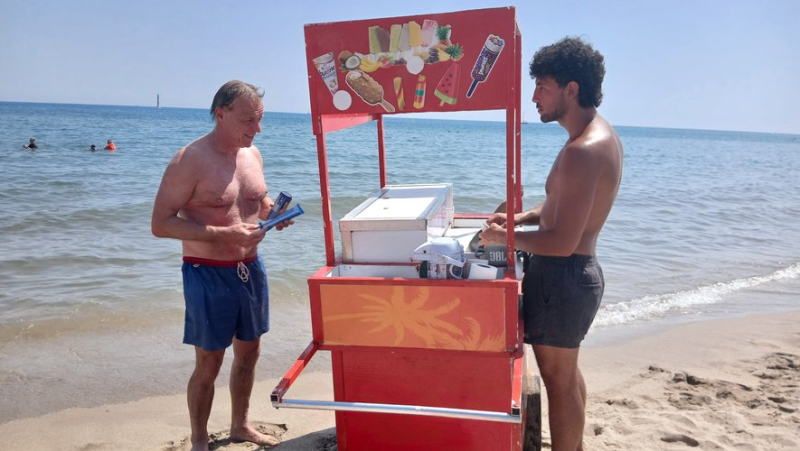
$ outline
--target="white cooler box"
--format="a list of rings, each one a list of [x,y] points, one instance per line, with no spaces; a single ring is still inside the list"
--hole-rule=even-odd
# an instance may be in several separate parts
[[[388,185],[354,209],[339,221],[343,253],[343,263],[410,263],[414,249],[431,239],[443,236],[453,220],[452,184],[416,184],[414,185]]]

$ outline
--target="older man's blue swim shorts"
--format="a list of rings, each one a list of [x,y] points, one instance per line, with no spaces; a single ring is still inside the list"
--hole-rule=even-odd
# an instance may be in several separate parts
[[[219,261],[184,256],[182,270],[186,309],[185,318],[184,343],[197,346],[209,351],[224,349],[231,345],[234,335],[238,340],[253,341],[269,330],[269,303],[267,274],[262,262],[258,255],[239,262]]]
[[[523,299],[524,337],[525,343],[566,348],[578,348],[592,323],[599,308],[604,290],[603,272],[595,257],[575,254],[568,257],[555,257],[531,255],[523,280]]]

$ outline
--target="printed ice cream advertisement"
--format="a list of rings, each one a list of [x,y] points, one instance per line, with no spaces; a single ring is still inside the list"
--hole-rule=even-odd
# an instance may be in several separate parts
[[[504,46],[504,40],[495,35],[488,36],[471,72],[472,82],[467,92],[467,97],[472,97],[478,84],[486,81]]]
[[[353,100],[348,92],[339,90],[338,77],[332,51],[319,56],[313,59],[314,64],[320,76],[333,97],[333,102],[337,109],[342,110],[348,110]]]
[[[514,44],[516,26],[513,8],[494,8],[461,12],[306,25],[306,45],[309,62],[309,81],[313,111],[319,114],[391,114],[414,112],[500,109],[506,107],[508,82],[513,66],[511,57],[503,58],[504,47]]]

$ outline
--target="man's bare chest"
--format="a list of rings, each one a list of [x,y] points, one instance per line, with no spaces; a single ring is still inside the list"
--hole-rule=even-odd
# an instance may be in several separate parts
[[[263,174],[259,167],[244,167],[240,166],[233,168],[218,167],[199,179],[193,198],[195,202],[211,206],[223,206],[252,201],[259,201],[266,195],[266,186]]]

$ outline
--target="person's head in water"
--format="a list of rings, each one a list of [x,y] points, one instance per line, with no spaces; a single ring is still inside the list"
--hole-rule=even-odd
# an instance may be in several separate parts
[[[578,106],[585,108],[598,107],[601,103],[603,98],[602,87],[605,72],[603,55],[579,37],[566,37],[554,44],[543,47],[536,52],[530,64],[530,76],[536,80],[537,90],[540,84],[549,82],[557,87],[562,91],[559,95],[564,96],[564,89],[576,91]],[[561,109],[557,107],[545,109],[551,109],[550,114],[540,111],[543,123],[560,119]],[[535,94],[533,102],[539,103]]]
[[[37,138],[32,137],[30,138],[29,139],[29,144],[34,145],[35,145],[36,139]]]
[[[92,151],[96,151],[97,150],[96,145],[92,144],[90,147],[91,152]]]

